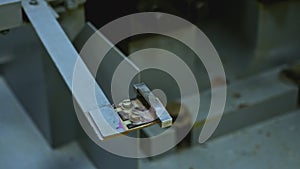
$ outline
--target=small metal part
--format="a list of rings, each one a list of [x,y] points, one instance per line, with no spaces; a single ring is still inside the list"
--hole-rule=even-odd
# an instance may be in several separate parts
[[[127,100],[123,100],[122,103],[122,108],[126,109],[130,109],[132,107],[132,103],[131,103],[130,99],[125,99]]]
[[[134,114],[134,112],[130,114],[129,119],[130,121],[134,123],[138,123],[142,121],[142,119],[141,115],[139,115],[136,111]]]
[[[135,127],[140,127],[137,129],[143,128],[140,126],[147,124],[147,126],[157,123],[157,117],[155,113],[151,110],[146,108],[143,104],[139,99],[133,99],[131,100],[128,99],[124,100],[115,107],[115,110],[118,114],[122,120],[122,122],[123,126],[127,126],[128,129],[133,130],[137,128]],[[124,104],[125,102],[125,106]]]
[[[157,116],[160,121],[160,124],[162,128],[168,127],[172,125],[172,118],[167,111],[163,105],[160,101],[150,90],[144,83],[138,83],[140,84],[135,84],[134,87],[136,89],[138,96],[138,98],[142,100],[142,102],[152,110]]]
[[[122,120],[124,121],[129,120],[129,113],[127,113],[123,111],[119,111],[118,113]]]
[[[122,125],[126,132],[143,128],[160,122],[162,128],[168,127],[168,126],[172,125],[172,119],[171,117],[158,98],[154,96],[154,95],[150,90],[144,83],[134,85],[137,93],[137,99],[126,99],[122,101],[114,107],[115,112],[119,115]]]

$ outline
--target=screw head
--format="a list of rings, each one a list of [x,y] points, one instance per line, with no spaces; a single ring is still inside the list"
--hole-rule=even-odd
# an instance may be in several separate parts
[[[141,122],[142,121],[142,117],[140,115],[132,113],[131,115],[130,113],[129,119],[131,122],[136,123]]]
[[[132,104],[130,100],[128,99],[124,100],[122,102],[122,108],[126,109],[130,109],[132,106]]]

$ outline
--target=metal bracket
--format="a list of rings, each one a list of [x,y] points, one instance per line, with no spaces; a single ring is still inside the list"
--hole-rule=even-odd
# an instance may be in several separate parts
[[[46,2],[43,0],[22,0],[22,5],[26,14],[39,37],[64,80],[92,128],[100,140],[131,131],[137,129],[143,128],[156,123],[156,115],[159,119],[162,127],[169,127],[172,123],[172,119],[159,100],[150,91],[145,84],[137,84],[135,87],[140,95],[141,94],[150,106],[150,109],[141,109],[145,105],[139,104],[139,100],[132,100],[139,112],[145,114],[139,119],[150,117],[149,114],[155,114],[152,118],[142,121],[138,121],[139,118],[136,115],[128,121],[123,121],[117,111],[119,107],[113,107],[109,102],[102,90],[97,83],[86,65],[77,52],[58,22],[49,9]],[[83,78],[82,81],[86,81],[95,84],[95,95],[99,102],[93,102],[93,97],[85,93],[85,88],[92,88],[88,86],[83,87],[83,91],[72,90],[73,86],[73,77],[74,69],[76,64],[80,64],[82,69],[80,73]],[[130,122],[131,126],[127,126]]]

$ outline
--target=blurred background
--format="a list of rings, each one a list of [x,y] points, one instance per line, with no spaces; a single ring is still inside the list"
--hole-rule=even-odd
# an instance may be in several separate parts
[[[300,116],[299,103],[300,67],[300,0],[230,0],[226,1],[210,0],[134,0],[128,1],[112,0],[108,1],[86,0],[0,0],[0,168],[33,168],[112,169],[119,168],[142,169],[158,168],[173,169],[211,169],[228,168],[296,169],[300,168]],[[72,95],[61,75],[64,64],[57,66],[51,59],[56,54],[69,56],[70,41],[79,53],[89,37],[98,29],[110,22],[123,16],[139,12],[160,12],[172,14],[186,19],[201,29],[216,48],[224,67],[227,79],[218,79],[217,83],[227,83],[227,99],[223,117],[213,136],[205,143],[199,145],[198,138],[209,109],[211,96],[209,79],[205,68],[202,63],[192,51],[178,40],[165,36],[154,34],[144,34],[124,39],[111,49],[103,61],[95,79],[111,102],[111,83],[113,72],[121,61],[135,51],[148,48],[159,48],[168,50],[180,57],[191,69],[195,76],[201,93],[201,106],[195,124],[191,123],[189,108],[197,95],[190,93],[180,97],[178,85],[170,75],[155,69],[143,70],[137,79],[144,82],[152,89],[160,89],[167,97],[167,108],[173,118],[177,118],[176,110],[181,106],[185,107],[184,118],[169,138],[170,144],[187,125],[193,128],[177,146],[161,155],[149,158],[139,159],[121,157],[110,153],[96,145],[83,131],[77,119],[72,100]],[[152,137],[164,131],[156,125],[131,133],[132,137]],[[58,26],[62,27],[67,36],[56,41],[51,31],[55,31]],[[190,26],[169,30],[183,35],[194,31]],[[40,10],[32,11],[30,6],[38,6],[44,2],[49,4]],[[152,151],[159,142],[152,141],[146,151]],[[145,62],[153,59],[160,61],[159,55],[152,54]],[[59,44],[61,48],[51,48],[52,44]],[[178,100],[184,96],[184,103],[179,104]],[[60,25],[52,24],[55,19]],[[45,15],[45,9],[50,15]]]

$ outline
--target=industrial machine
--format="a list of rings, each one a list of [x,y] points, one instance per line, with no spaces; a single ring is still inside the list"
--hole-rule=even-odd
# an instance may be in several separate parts
[[[100,4],[94,0],[0,0],[0,168],[117,168],[121,167],[139,169],[156,168],[184,168],[188,169],[207,168],[300,168],[300,155],[297,151],[300,147],[299,81],[300,73],[299,65],[300,43],[300,3],[296,0],[249,0],[243,1],[233,0],[222,2],[215,0],[165,0],[153,1],[137,0],[125,3],[115,0]],[[139,12],[161,12],[176,15],[189,21],[202,30],[210,40],[218,52],[224,67],[226,79],[217,78],[211,83],[206,68],[189,47],[178,40],[166,36],[150,33],[132,36],[113,45],[110,38],[96,31],[109,22],[125,15]],[[140,64],[166,63],[161,53],[152,52],[144,58],[133,54],[149,48],[159,48],[176,54],[193,72],[200,92],[200,96],[191,90],[183,94],[173,77],[162,71],[155,69],[142,70],[130,82],[129,89],[124,91],[125,81],[120,79],[113,85],[114,72],[122,62],[134,70]],[[146,158],[128,158],[110,152],[98,145],[97,141],[106,143],[124,137],[128,137],[141,140],[147,138],[147,146],[137,143],[136,148],[147,154],[152,154],[166,144],[177,144],[172,149],[159,155]],[[212,95],[211,86],[227,83],[227,92],[226,103],[222,118],[216,130],[210,139],[204,143],[199,144],[199,136],[206,121],[214,121],[208,114],[210,108]],[[96,63],[81,52],[92,35],[98,42],[110,47],[98,69],[93,69]],[[166,31],[185,37],[191,35],[196,31],[192,26],[170,28]],[[79,84],[74,85],[74,71],[78,66],[80,75]],[[125,149],[131,145],[121,141],[117,149]],[[199,112],[195,112],[192,108],[200,98]],[[195,45],[201,45],[193,36],[189,36]],[[133,28],[143,26],[138,23],[132,23]],[[164,133],[163,137],[154,139],[160,133]],[[115,99],[113,92],[122,97]],[[123,97],[124,92],[130,97]],[[185,80],[184,73],[181,80]],[[157,19],[162,19],[158,14]]]

